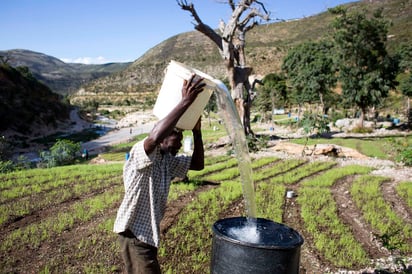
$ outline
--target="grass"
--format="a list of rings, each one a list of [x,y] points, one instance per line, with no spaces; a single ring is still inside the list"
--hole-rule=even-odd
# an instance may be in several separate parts
[[[107,160],[120,162],[115,164],[95,165],[86,164],[46,169],[36,169],[0,175],[0,215],[3,226],[16,217],[23,217],[49,210],[54,212],[46,218],[39,218],[26,226],[5,232],[1,238],[1,251],[7,255],[18,249],[22,252],[39,252],[38,258],[45,258],[34,271],[38,273],[108,273],[121,272],[121,261],[116,236],[112,231],[115,215],[124,190],[121,177],[125,151],[136,141],[145,137],[141,136],[129,143],[115,146],[111,151],[100,156]],[[308,237],[304,242],[315,248],[322,261],[326,260],[335,268],[354,268],[367,265],[369,261],[368,255],[356,241],[350,227],[346,226],[337,214],[337,206],[330,189],[341,179],[361,178],[353,184],[359,189],[359,203],[366,220],[380,219],[382,224],[376,225],[373,232],[397,252],[409,255],[411,251],[404,247],[411,242],[410,226],[396,220],[394,210],[385,206],[378,188],[387,178],[362,176],[371,172],[371,168],[357,165],[337,167],[333,160],[326,162],[298,159],[282,159],[274,157],[252,159],[253,176],[256,192],[257,216],[280,222],[287,211],[285,193],[292,186],[297,196],[296,201],[301,210],[302,230]],[[212,235],[211,227],[215,221],[229,214],[243,214],[242,189],[238,164],[235,157],[227,155],[205,157],[205,170],[188,172],[189,182],[173,182],[169,195],[169,202],[177,201],[184,195],[191,193],[191,201],[182,209],[165,235],[159,252],[163,273],[208,273]],[[411,207],[412,187],[411,181],[397,184],[398,195]],[[19,259],[10,256],[1,263],[0,272],[18,272]],[[62,235],[75,235],[83,232],[79,236],[56,247],[52,247]],[[213,140],[222,133],[208,128],[204,133],[205,140]],[[355,145],[370,149],[383,147],[383,139],[377,139],[375,145],[367,146],[361,143]],[[195,191],[206,181],[215,181],[215,185],[202,192]],[[48,257],[43,246],[49,246],[59,251]],[[373,215],[369,213],[375,207],[380,209]],[[390,233],[387,224],[397,233]],[[379,207],[371,201],[379,201]],[[342,142],[352,140],[342,138]]]
[[[22,229],[16,230],[7,235],[3,241],[0,250],[5,251],[11,248],[18,248],[25,245],[29,245],[33,248],[39,247],[41,243],[46,241],[52,237],[60,234],[65,230],[70,230],[76,222],[84,222],[89,220],[94,216],[102,212],[106,208],[110,207],[121,198],[121,193],[118,188],[117,190],[112,190],[96,196],[81,203],[76,203],[65,211],[58,214],[41,220],[41,222],[29,225]]]
[[[404,181],[406,182],[401,182],[396,188],[398,195],[403,198],[403,199],[410,208],[412,208],[412,182],[410,182]]]
[[[314,244],[327,260],[340,267],[352,267],[356,265],[364,265],[367,261],[367,254],[356,240],[350,230],[340,219],[337,214],[337,206],[334,200],[330,189],[338,180],[350,175],[361,174],[367,173],[372,169],[361,166],[354,165],[343,167],[331,169],[318,176],[309,179],[302,182],[303,187],[299,191],[297,200],[300,205],[302,218],[305,223],[305,229],[310,233],[314,240]]]
[[[212,235],[210,230],[204,228],[210,228],[219,217],[219,213],[232,203],[235,200],[241,197],[242,193],[241,185],[235,181],[226,181],[221,183],[221,187],[199,194],[195,201],[186,206],[182,213],[182,218],[179,218],[178,222],[169,230],[163,245],[159,250],[159,254],[161,258],[168,258],[167,260],[161,259],[163,263],[162,267],[165,269],[165,273],[184,273],[187,268],[185,264],[190,265],[195,273],[207,266],[210,253],[211,244],[210,239]],[[190,232],[182,234],[185,231],[190,228]],[[182,264],[180,258],[186,258]]]
[[[367,263],[367,254],[356,240],[352,234],[350,228],[345,225],[339,218],[336,213],[337,207],[329,189],[321,187],[307,187],[300,190],[299,194],[298,201],[301,206],[301,216],[305,223],[305,229],[310,233],[313,238],[313,242],[316,247],[328,261],[339,267],[352,267],[356,265],[363,265]]]
[[[409,224],[404,222],[392,209],[390,204],[383,198],[380,186],[389,179],[383,177],[364,175],[355,180],[351,190],[351,194],[357,205],[361,210],[365,219],[371,224],[372,228],[377,231],[376,236],[382,241],[384,246],[390,250],[398,250],[406,254],[412,250],[411,244],[412,234],[412,226]]]
[[[402,139],[402,141],[405,137],[390,137],[386,138],[335,138],[331,139],[321,138],[310,138],[307,145],[324,144],[334,144],[340,146],[351,148],[357,150],[361,153],[369,157],[375,157],[379,159],[394,160],[395,154],[396,153],[393,148],[393,139],[397,140]],[[290,141],[293,143],[300,144],[305,144],[306,139],[295,139]],[[408,136],[407,139],[412,143],[412,136]]]
[[[327,162],[315,161],[309,163],[305,165],[300,166],[300,168],[291,170],[291,171],[284,173],[279,176],[278,176],[272,180],[272,183],[292,184],[297,182],[304,178],[306,178],[314,174],[330,168],[335,165],[333,162]]]

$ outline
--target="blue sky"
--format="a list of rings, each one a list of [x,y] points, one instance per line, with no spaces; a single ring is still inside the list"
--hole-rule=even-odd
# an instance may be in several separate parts
[[[68,62],[91,63],[124,62],[136,60],[148,50],[164,40],[176,34],[193,30],[192,19],[188,12],[180,9],[175,0],[44,0],[1,0],[0,9],[0,50],[25,49],[39,52],[50,55]],[[261,0],[270,12],[272,18],[290,19],[313,15],[343,3],[353,2],[353,0]],[[216,29],[220,18],[227,22],[231,12],[224,0],[192,0],[204,23]]]

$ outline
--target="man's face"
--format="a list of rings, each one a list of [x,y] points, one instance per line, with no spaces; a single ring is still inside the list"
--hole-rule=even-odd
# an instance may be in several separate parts
[[[167,137],[166,137],[160,145],[161,146],[161,150],[165,153],[169,153],[174,156],[177,154],[180,149],[182,145],[183,134],[181,133],[175,133],[171,135]]]

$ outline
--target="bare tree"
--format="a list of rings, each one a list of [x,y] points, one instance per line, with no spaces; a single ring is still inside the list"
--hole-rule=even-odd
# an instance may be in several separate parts
[[[226,69],[231,91],[231,95],[234,101],[243,125],[246,135],[253,135],[250,124],[250,111],[252,100],[251,94],[255,83],[251,84],[248,79],[252,72],[252,68],[247,66],[245,55],[246,33],[257,25],[263,20],[267,22],[270,20],[269,14],[264,5],[260,1],[252,0],[241,0],[237,1],[229,0],[227,2],[233,13],[226,24],[221,18],[218,32],[213,29],[204,23],[198,15],[193,3],[182,0],[177,0],[178,5],[184,10],[189,11],[195,21],[194,24],[196,30],[202,33],[212,40],[218,47]]]

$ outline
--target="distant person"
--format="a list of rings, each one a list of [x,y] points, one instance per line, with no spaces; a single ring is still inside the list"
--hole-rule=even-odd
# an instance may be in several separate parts
[[[130,134],[132,134],[132,128],[130,128]]]
[[[83,159],[84,157],[87,161],[89,157],[89,153],[87,149],[84,149],[83,154],[82,153]]]
[[[157,257],[160,234],[160,224],[165,211],[171,180],[175,177],[184,178],[189,170],[201,170],[204,166],[204,151],[201,130],[201,124],[200,119],[192,130],[194,142],[194,149],[191,156],[177,155],[182,145],[183,133],[175,127],[179,119],[194,101],[205,85],[201,79],[197,80],[192,76],[189,80],[185,81],[182,90],[182,99],[174,109],[164,118],[157,123],[145,139],[135,144],[131,149],[129,160],[124,164],[123,175],[125,194],[123,200],[119,208],[114,225],[114,232],[118,233],[122,257],[124,261],[127,273],[161,273]]]

